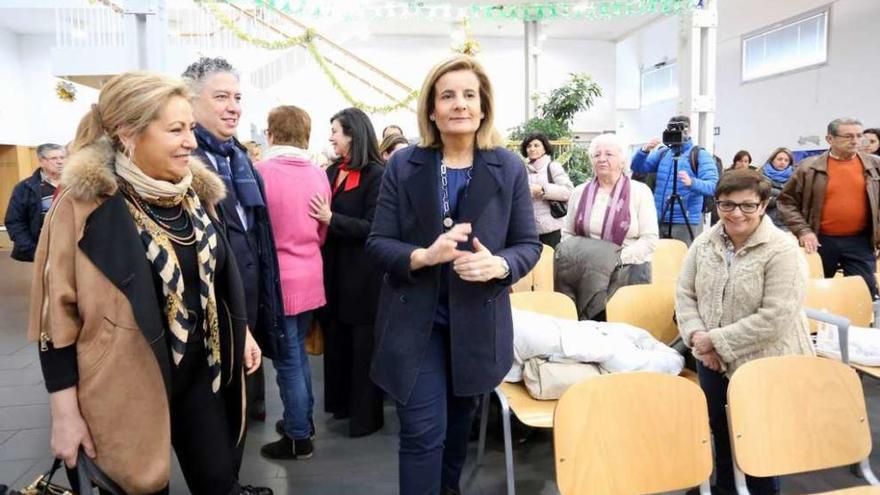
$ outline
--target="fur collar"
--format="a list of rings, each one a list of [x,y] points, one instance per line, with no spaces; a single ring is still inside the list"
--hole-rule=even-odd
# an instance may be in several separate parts
[[[61,186],[75,198],[84,201],[93,201],[106,196],[112,196],[117,192],[118,186],[113,167],[115,153],[109,139],[102,138],[72,154],[62,172]],[[197,157],[192,154],[189,165],[193,175],[192,187],[202,202],[214,206],[226,196],[226,190],[222,180]]]

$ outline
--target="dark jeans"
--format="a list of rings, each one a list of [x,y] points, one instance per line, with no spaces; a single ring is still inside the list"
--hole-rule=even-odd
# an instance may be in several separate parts
[[[459,481],[466,456],[468,439],[478,398],[474,396],[460,397],[453,395],[450,371],[448,328],[436,327],[433,332],[411,395],[406,404],[398,403],[397,410],[401,426],[400,434],[399,471],[400,495],[437,495],[448,489],[459,491]]]
[[[734,473],[726,411],[727,399],[727,392],[729,381],[724,374],[713,371],[697,362],[697,368],[700,385],[707,399],[710,426],[714,440],[715,471],[716,475],[715,485],[735,493]],[[764,478],[747,476],[747,483],[750,493],[754,495],[772,495],[777,493],[774,476]]]
[[[300,314],[286,317],[286,338],[282,340],[286,345],[286,349],[279,349],[279,356],[274,362],[277,383],[284,408],[283,415],[285,433],[292,439],[300,440],[309,438],[310,434],[314,398],[312,392],[311,377],[308,356],[305,350],[305,340],[309,330],[311,319],[311,312],[307,311]]]
[[[823,262],[824,274],[826,278],[833,277],[837,269],[842,269],[845,276],[856,275],[860,276],[865,280],[873,299],[878,298],[878,290],[875,276],[876,262],[871,233],[853,236],[829,236],[821,234],[817,235],[820,245],[818,252]]]
[[[555,249],[561,240],[561,230],[554,231],[539,235],[539,241],[543,244],[547,245]]]
[[[669,223],[659,223],[659,238],[666,239],[670,238],[680,240],[688,246],[690,246],[693,240],[691,237],[685,224],[673,224],[672,227],[671,235],[669,235]],[[703,223],[697,224],[690,224],[692,234],[694,239],[703,231]]]

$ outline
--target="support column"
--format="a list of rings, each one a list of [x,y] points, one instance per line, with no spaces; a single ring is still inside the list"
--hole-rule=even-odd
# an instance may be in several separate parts
[[[717,19],[717,0],[703,0],[703,8],[696,8],[686,15],[681,16],[681,26],[678,56],[681,113],[690,116],[691,122],[690,134],[695,143],[712,152],[714,151],[714,132],[716,101]]]
[[[162,72],[165,68],[166,27],[165,22],[165,0],[126,0],[125,7],[126,50],[132,63],[132,69]]]
[[[532,94],[538,90],[538,60],[541,52],[540,25],[537,21],[524,21],[524,66],[525,70],[524,93],[524,120],[534,117],[536,113],[535,105],[532,99]]]

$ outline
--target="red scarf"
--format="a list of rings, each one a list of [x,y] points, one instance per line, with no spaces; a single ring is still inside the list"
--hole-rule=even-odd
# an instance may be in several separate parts
[[[359,170],[353,170],[349,168],[350,161],[350,157],[344,157],[339,166],[339,173],[344,171],[348,173],[345,178],[343,190],[345,192],[351,191],[359,186],[361,171]],[[339,184],[337,179],[337,183],[334,188],[334,194],[338,193],[339,189],[342,184]]]

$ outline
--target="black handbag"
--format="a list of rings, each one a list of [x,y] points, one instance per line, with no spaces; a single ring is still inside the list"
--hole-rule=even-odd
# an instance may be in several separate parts
[[[95,488],[99,488],[113,495],[125,495],[124,491],[112,480],[104,474],[81,449],[77,459],[77,465],[75,472],[78,487],[67,488],[51,482],[53,477],[63,464],[62,460],[54,459],[51,468],[46,472],[38,477],[28,486],[18,491],[12,491],[8,495],[81,495],[92,494]],[[68,477],[73,474],[73,470],[69,470]]]
[[[546,200],[549,204],[550,209],[550,213],[553,218],[564,218],[567,214],[567,203],[562,201]],[[548,164],[547,167],[548,183],[553,184],[554,183],[550,167],[551,164]]]

